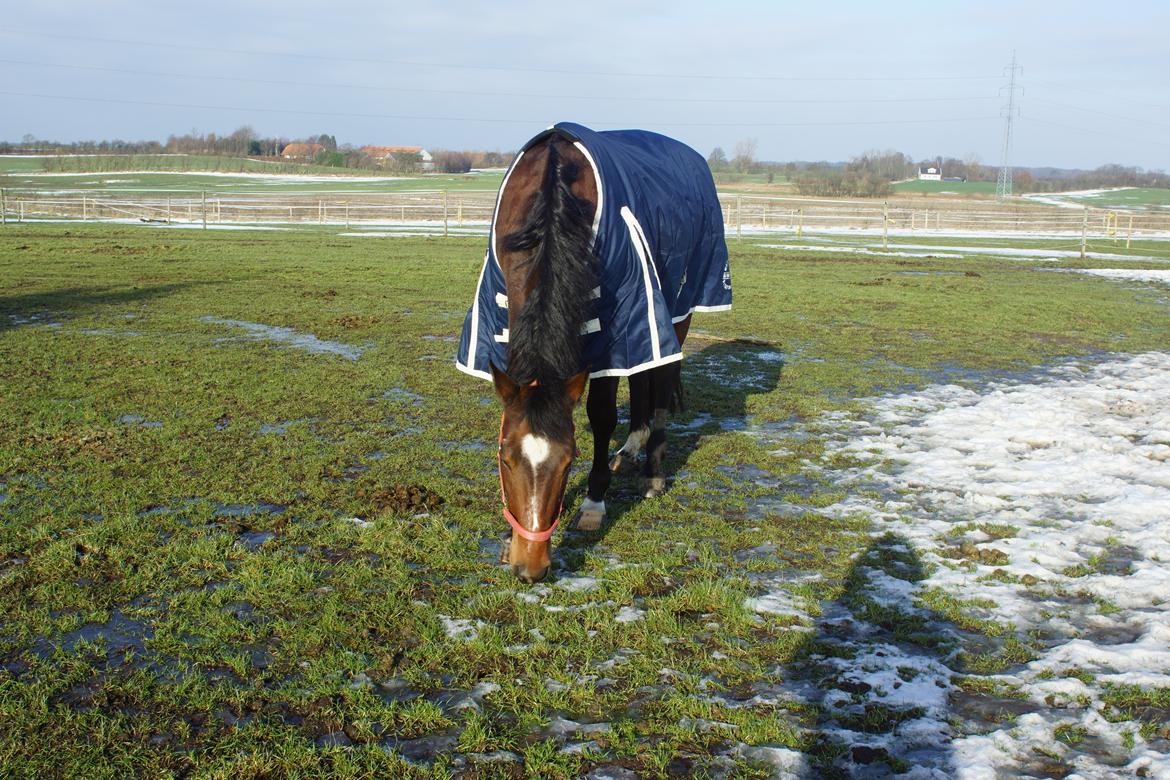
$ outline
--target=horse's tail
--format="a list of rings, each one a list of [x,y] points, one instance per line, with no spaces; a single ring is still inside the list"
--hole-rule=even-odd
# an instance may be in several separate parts
[[[505,238],[504,247],[507,251],[529,252],[527,261],[530,292],[510,335],[508,373],[519,383],[557,384],[582,370],[580,331],[590,309],[590,292],[597,283],[597,261],[591,252],[592,204],[574,194],[570,187],[580,174],[579,166],[571,160],[563,160],[557,147],[559,137],[552,135],[547,142],[547,163],[542,183],[523,226]]]

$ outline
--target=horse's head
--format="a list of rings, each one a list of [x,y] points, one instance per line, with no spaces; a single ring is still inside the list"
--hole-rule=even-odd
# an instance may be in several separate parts
[[[504,513],[513,531],[507,560],[518,577],[526,583],[533,583],[545,578],[551,564],[549,539],[559,519],[570,466],[576,453],[572,420],[572,409],[582,395],[589,373],[584,371],[557,385],[521,385],[492,365],[495,388],[504,406],[501,424],[499,448],[499,469]]]

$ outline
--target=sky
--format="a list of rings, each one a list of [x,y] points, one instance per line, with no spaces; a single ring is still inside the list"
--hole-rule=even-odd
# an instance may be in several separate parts
[[[1001,164],[1008,66],[1015,52],[1019,65],[1011,164],[1089,168],[1108,163],[1170,170],[1169,3],[1163,2],[799,2],[592,1],[572,4],[503,0],[495,2],[279,2],[204,0],[198,4],[117,0],[62,2],[13,4],[0,12],[0,139],[18,141],[27,134],[53,140],[158,139],[192,130],[225,134],[247,124],[260,134],[295,139],[328,132],[341,143],[509,151],[556,121],[575,121],[601,130],[635,126],[675,136],[707,155],[718,145],[731,157],[738,143],[754,140],[759,160],[844,160],[868,150],[898,150],[920,160],[947,155]]]

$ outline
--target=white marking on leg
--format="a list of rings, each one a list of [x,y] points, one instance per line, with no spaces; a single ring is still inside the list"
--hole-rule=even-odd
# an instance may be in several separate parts
[[[644,447],[650,435],[650,431],[648,427],[642,427],[630,433],[625,443],[620,449],[618,454],[631,457],[636,457],[637,453]]]
[[[606,510],[604,500],[600,501],[594,501],[586,497],[582,503],[581,509],[582,513],[589,512],[595,512],[604,515]]]

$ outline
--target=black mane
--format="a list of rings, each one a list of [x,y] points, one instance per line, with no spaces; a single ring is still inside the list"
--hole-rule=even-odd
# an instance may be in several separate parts
[[[551,135],[546,143],[547,152],[546,169],[540,190],[536,194],[523,227],[504,238],[505,251],[529,253],[520,264],[534,284],[509,336],[508,374],[520,385],[538,384],[529,393],[525,411],[533,429],[537,434],[564,437],[571,422],[565,412],[564,381],[582,370],[581,327],[590,310],[590,293],[597,283],[597,261],[590,251],[593,205],[572,193],[571,186],[581,171],[572,161],[562,162],[557,146],[558,135]]]

